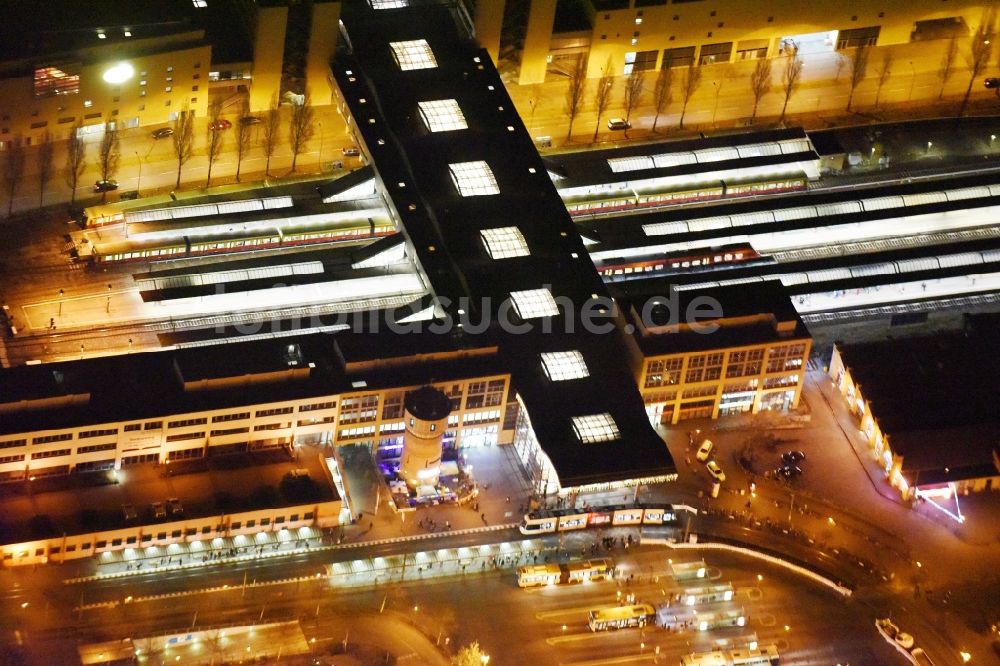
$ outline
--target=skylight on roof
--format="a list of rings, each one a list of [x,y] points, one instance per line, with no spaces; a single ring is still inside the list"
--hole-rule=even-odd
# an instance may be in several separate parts
[[[449,165],[451,175],[457,189],[463,197],[499,194],[499,189],[493,174],[491,170],[485,161],[473,161],[471,162],[454,163]]]
[[[495,260],[515,257],[526,256],[530,254],[528,247],[521,231],[516,227],[504,227],[500,228],[486,229],[480,231],[483,242],[491,258]]]
[[[433,68],[437,67],[437,63],[429,44],[423,39],[389,43],[399,68],[403,71]]]
[[[589,372],[582,353],[576,350],[555,352],[541,353],[542,366],[549,379],[553,381],[563,381],[589,377]]]
[[[430,132],[438,132],[467,129],[468,125],[464,116],[456,100],[452,99],[418,102],[418,107],[422,120]]]
[[[609,413],[581,416],[572,418],[572,424],[577,437],[584,443],[597,443],[616,440],[620,438],[620,432],[615,422]]]
[[[371,7],[376,10],[384,9],[403,8],[408,6],[408,0],[369,0]]]
[[[518,315],[523,319],[528,319],[555,315],[559,314],[558,307],[550,291],[546,288],[527,290],[511,292],[511,298]]]

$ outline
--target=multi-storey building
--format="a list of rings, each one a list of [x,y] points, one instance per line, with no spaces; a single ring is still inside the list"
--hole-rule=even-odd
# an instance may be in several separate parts
[[[47,131],[56,140],[65,139],[79,123],[83,134],[101,134],[108,123],[119,130],[171,122],[183,108],[205,116],[211,90],[224,97],[249,91],[253,111],[268,107],[273,96],[281,92],[289,9],[286,2],[254,2],[246,0],[138,0],[127,3],[88,5],[75,2],[48,3],[46,12],[34,12],[29,2],[13,11],[0,30],[0,149],[13,140],[36,145]],[[330,104],[333,87],[329,66],[336,42],[340,1],[311,3],[307,19],[310,39],[303,53],[303,76],[316,104]],[[261,81],[255,90],[251,85],[255,79]]]
[[[614,286],[622,291],[621,308],[635,331],[637,380],[652,421],[669,425],[692,418],[708,418],[767,410],[784,411],[798,406],[811,347],[810,335],[778,281],[703,290],[672,292],[667,278],[644,281],[636,286]]]
[[[522,85],[543,82],[548,74],[564,75],[579,56],[589,58],[588,77],[599,77],[610,60],[615,74],[626,74],[634,70],[655,70],[664,66],[681,67],[780,56],[794,43],[801,53],[808,54],[867,45],[885,45],[972,35],[989,4],[981,1],[889,0],[878,3],[804,3],[793,0],[770,0],[760,3],[731,0],[588,0],[577,5],[549,0],[498,0],[477,6],[477,34],[494,59],[515,61],[517,81]]]

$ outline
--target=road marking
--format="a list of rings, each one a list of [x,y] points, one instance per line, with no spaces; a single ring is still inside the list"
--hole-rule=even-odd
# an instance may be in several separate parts
[[[578,614],[582,613],[584,614],[588,613],[596,607],[592,605],[551,611],[540,612],[535,614],[536,619],[543,620],[560,617],[566,615]],[[615,605],[613,601],[607,605]]]
[[[561,662],[559,666],[598,666],[606,664],[621,664],[653,661],[655,656],[651,648],[648,654],[639,654],[627,655],[611,658],[581,661],[571,662]]]
[[[587,633],[582,633],[568,634],[547,638],[546,643],[550,645],[556,645],[558,644],[591,640],[604,636],[596,632],[589,632]]]
[[[762,627],[772,627],[776,625],[776,619],[774,615],[770,613],[764,613],[756,614],[753,621],[759,622]]]

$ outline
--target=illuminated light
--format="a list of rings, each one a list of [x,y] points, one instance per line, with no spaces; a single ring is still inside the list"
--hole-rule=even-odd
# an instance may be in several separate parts
[[[132,34],[130,30],[124,30],[124,36],[127,37],[127,38],[132,36]]]
[[[106,39],[106,35],[103,31],[99,31],[96,36],[100,39]]]
[[[438,132],[468,129],[466,120],[456,100],[452,99],[444,99],[422,102],[418,102],[418,110],[425,125],[430,132]]]
[[[21,604],[21,608],[23,609],[28,607],[29,606],[29,602],[25,602]]]
[[[462,197],[493,195],[499,194],[500,191],[492,171],[485,161],[472,161],[449,164],[450,173],[456,188]]]
[[[705,577],[706,573],[706,569],[704,567],[700,567],[697,571],[697,578],[701,578]]]
[[[576,350],[555,352],[548,352],[540,354],[543,369],[550,380],[557,381],[563,381],[589,377],[589,370],[586,364],[582,353]]]
[[[791,630],[789,625],[785,625],[784,628],[786,632]]]
[[[527,319],[558,315],[559,309],[550,291],[546,288],[527,290],[511,292],[510,298],[518,315],[523,319]]]
[[[603,413],[576,417],[572,418],[573,429],[582,443],[597,443],[618,440],[621,435],[615,421],[609,413]],[[698,576],[703,577],[703,568]]]
[[[750,641],[748,646],[750,650],[756,650],[758,647],[758,642],[755,640],[751,641]]]
[[[686,604],[689,606],[693,606],[695,602],[695,598],[694,595],[690,595],[687,597]]]
[[[745,618],[744,616],[740,616],[737,620],[737,625],[741,627],[745,625]]]
[[[708,629],[708,622],[706,621],[701,621],[699,625],[699,629],[700,631],[704,631]]]
[[[420,69],[437,68],[437,63],[429,44],[423,39],[408,41],[390,42],[390,47],[399,68],[404,71]]]
[[[728,601],[732,600],[733,596],[733,591],[729,590],[724,593],[724,601]]]
[[[135,71],[132,65],[128,63],[123,62],[115,65],[106,70],[102,77],[105,82],[112,84],[120,84],[134,77]]]
[[[920,568],[922,567],[922,563],[919,561],[917,561],[916,564],[917,567]]]
[[[484,245],[491,258],[495,260],[525,256],[529,256],[530,252],[522,232],[516,227],[511,226],[480,230],[480,234]]]
[[[963,663],[967,663],[971,661],[972,655],[968,652],[963,650],[959,652],[961,658]]]

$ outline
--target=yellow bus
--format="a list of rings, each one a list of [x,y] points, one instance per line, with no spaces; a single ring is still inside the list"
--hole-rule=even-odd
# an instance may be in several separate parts
[[[655,610],[651,605],[645,604],[630,605],[610,607],[592,610],[589,614],[588,624],[592,632],[614,629],[642,627],[655,618]]]
[[[519,567],[517,571],[518,581],[518,586],[524,588],[528,587],[567,584],[585,583],[593,581],[608,580],[613,578],[615,569],[613,560],[604,558],[559,564],[530,565]]]

